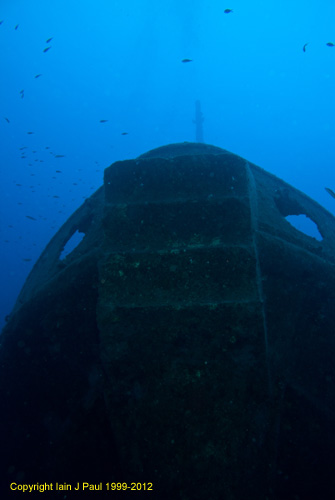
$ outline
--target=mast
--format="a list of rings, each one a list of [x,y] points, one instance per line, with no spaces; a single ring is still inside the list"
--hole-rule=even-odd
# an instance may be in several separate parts
[[[195,118],[194,122],[196,126],[196,142],[201,143],[205,142],[204,141],[203,134],[203,128],[202,124],[204,120],[201,110],[200,100],[196,100],[195,103]]]

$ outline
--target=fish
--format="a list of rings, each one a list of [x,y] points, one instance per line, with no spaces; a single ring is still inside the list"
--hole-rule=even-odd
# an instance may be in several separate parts
[[[10,120],[6,117],[3,118],[5,119],[7,123],[10,123]]]
[[[231,9],[225,9],[224,12],[226,14],[232,13],[234,11]]]
[[[51,49],[51,46],[47,47],[42,51],[45,53]]]
[[[33,259],[29,258],[23,258],[22,260],[25,262],[29,262]]]
[[[37,74],[37,76],[36,74],[34,78],[36,79],[40,77],[41,76],[43,75],[41,74]]]
[[[306,52],[306,46],[309,44],[307,43],[305,44],[304,45],[302,50],[304,51],[302,52]]]
[[[56,173],[62,173],[62,171],[58,170],[56,170]]]
[[[34,134],[34,132],[30,131],[28,131],[27,134],[30,135]]]
[[[325,189],[330,195],[331,196],[335,199],[335,192],[329,188],[327,187],[325,187]]]
[[[17,30],[19,26],[19,24],[17,24],[14,29]]]
[[[334,47],[335,45],[333,42],[329,42],[325,44],[330,47]]]
[[[46,42],[48,45],[50,43],[53,38],[54,37],[51,37],[47,39]]]
[[[188,58],[184,59],[180,62],[184,63],[188,63],[193,61],[190,59],[186,59]]]
[[[105,123],[109,121],[106,119],[102,119],[101,118],[100,123]]]
[[[128,135],[128,132],[122,132],[121,135]]]
[[[61,155],[57,154],[59,155],[55,155],[55,158],[64,158],[65,156],[66,155]]]
[[[2,19],[0,22],[0,26],[3,22],[3,21]]]
[[[37,219],[29,215],[26,215],[26,218],[31,219],[29,220],[37,221]]]
[[[19,93],[21,94],[21,98],[24,98],[24,89],[22,89]]]

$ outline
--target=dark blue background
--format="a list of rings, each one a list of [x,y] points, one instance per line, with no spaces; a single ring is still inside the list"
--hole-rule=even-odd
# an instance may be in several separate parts
[[[334,213],[335,201],[324,190],[325,186],[335,189],[334,169],[335,163],[335,47],[327,47],[326,42],[335,42],[335,4],[333,0],[314,2],[309,1],[185,0],[82,0],[0,0],[0,68],[1,206],[1,286],[0,326],[11,309],[27,275],[50,238],[74,210],[102,184],[103,169],[115,161],[134,157],[152,148],[169,143],[195,140],[194,104],[200,98],[204,119],[204,142],[220,146],[248,159],[302,190]],[[44,53],[48,37],[53,37],[50,50]],[[182,64],[184,58],[192,59],[192,63]],[[234,9],[232,13],[224,14],[226,8]],[[305,52],[301,49],[308,42]]]

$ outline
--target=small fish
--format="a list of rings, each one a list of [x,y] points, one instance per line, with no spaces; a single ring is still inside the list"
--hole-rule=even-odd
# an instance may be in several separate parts
[[[33,259],[29,258],[23,258],[22,260],[25,262],[29,262]]]
[[[3,21],[2,19],[0,22],[0,26],[3,22]]]
[[[306,52],[306,46],[309,44],[307,43],[305,44],[304,45],[302,50],[304,51],[302,52]]]
[[[56,173],[62,173],[62,171],[58,170],[56,170]]]
[[[188,58],[184,59],[180,62],[184,63],[188,63],[193,61],[190,59],[186,59]]]
[[[29,215],[26,215],[26,218],[31,219],[29,220],[37,221],[37,219]]]
[[[19,24],[17,24],[14,29],[17,30],[19,26]]]
[[[50,147],[46,146],[45,149],[50,149]]]
[[[47,47],[42,51],[45,53],[51,49],[51,46]]]
[[[103,119],[99,121],[101,122],[99,123],[105,123],[109,121],[107,119]]]
[[[28,131],[27,134],[30,135],[34,134],[34,132],[30,131]]]
[[[53,198],[61,198],[57,195],[54,195]]]
[[[43,75],[41,74],[37,74],[37,76],[36,74],[34,78],[36,79],[40,77],[41,76]]]
[[[325,44],[330,47],[334,47],[335,45],[333,42],[329,42]]]
[[[24,98],[24,89],[22,89],[19,93],[21,94],[21,98]]]
[[[128,132],[122,132],[121,135],[128,135]]]
[[[61,155],[57,154],[59,155],[55,155],[55,158],[64,158],[65,156],[66,155]]]
[[[46,42],[48,44],[52,41],[53,37],[51,37],[47,39]]]
[[[330,195],[331,196],[335,199],[335,192],[329,188],[327,187],[325,187],[325,189]]]
[[[19,150],[21,150],[21,151],[28,148],[26,147],[28,146],[23,146],[25,147],[20,147]]]
[[[5,119],[7,123],[10,123],[10,120],[6,117],[3,118]]]
[[[226,14],[232,13],[234,11],[231,9],[225,9],[224,12]]]

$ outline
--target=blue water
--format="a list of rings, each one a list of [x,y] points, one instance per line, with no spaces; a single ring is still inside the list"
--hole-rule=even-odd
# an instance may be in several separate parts
[[[204,119],[204,140],[244,157],[278,176],[306,193],[334,213],[335,201],[324,189],[325,185],[335,190],[335,98],[335,48],[325,45],[335,41],[335,4],[333,0],[324,0],[322,4],[309,1],[185,0],[81,0],[0,0],[0,43],[1,63],[0,94],[1,188],[0,207],[1,277],[0,328],[13,306],[18,293],[37,258],[51,237],[74,210],[102,184],[103,169],[117,160],[133,158],[150,149],[169,143],[195,140],[195,100],[200,99]],[[181,63],[182,59],[192,59],[190,63]],[[227,7],[234,11],[225,14]]]

